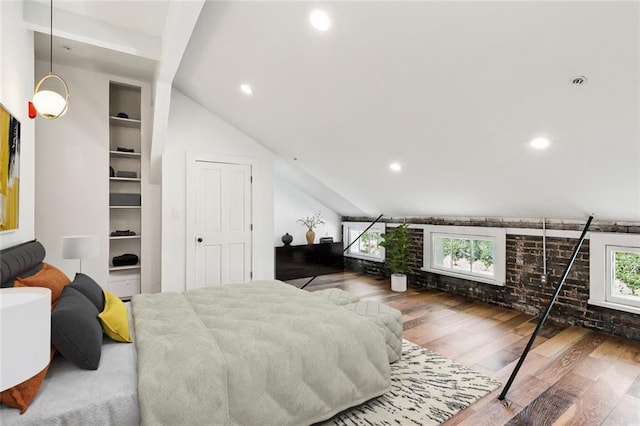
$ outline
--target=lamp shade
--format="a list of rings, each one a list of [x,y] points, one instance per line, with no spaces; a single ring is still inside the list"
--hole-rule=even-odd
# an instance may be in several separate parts
[[[51,90],[42,90],[33,95],[33,104],[37,111],[45,118],[56,118],[62,115],[66,112],[67,104],[63,96]]]
[[[79,259],[97,257],[99,254],[99,241],[97,236],[66,236],[61,238],[61,254],[63,259]]]
[[[39,81],[35,89],[32,101],[33,104],[38,113],[44,118],[49,119],[55,119],[67,113],[69,96],[68,87],[65,81],[59,76],[55,74],[49,73]],[[62,87],[65,95],[62,95],[56,91],[48,89],[41,88],[42,85],[49,80],[58,81]]]
[[[46,367],[50,360],[51,293],[50,289],[35,287],[27,288],[10,288],[0,289],[0,391],[3,391],[32,377]]]

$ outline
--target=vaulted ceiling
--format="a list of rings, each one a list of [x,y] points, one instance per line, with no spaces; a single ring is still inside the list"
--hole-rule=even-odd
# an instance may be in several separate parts
[[[274,152],[293,170],[298,170],[336,196],[338,213],[355,214],[533,217],[579,219],[593,213],[602,220],[640,221],[640,10],[638,2],[592,1],[507,2],[459,1],[218,2],[208,1],[203,7],[173,83],[174,87]],[[329,30],[320,33],[309,24],[308,15],[314,8],[324,9],[333,21]],[[530,138],[542,135],[553,140],[549,149],[538,151],[527,145]],[[249,83],[255,91],[252,97],[239,92],[240,83]],[[390,162],[399,162],[402,172],[390,171]],[[573,78],[586,76],[586,84],[573,85]]]

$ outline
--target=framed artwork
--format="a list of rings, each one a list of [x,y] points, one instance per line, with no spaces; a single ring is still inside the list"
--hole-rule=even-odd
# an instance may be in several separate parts
[[[20,178],[19,174],[20,156],[20,122],[0,103],[0,232],[14,230],[18,229],[19,209],[19,190]]]

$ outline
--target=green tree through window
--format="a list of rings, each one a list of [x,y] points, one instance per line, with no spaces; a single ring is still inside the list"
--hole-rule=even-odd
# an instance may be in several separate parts
[[[621,281],[630,289],[631,289],[634,295],[640,295],[640,253],[620,251],[614,252],[615,274],[615,279]]]

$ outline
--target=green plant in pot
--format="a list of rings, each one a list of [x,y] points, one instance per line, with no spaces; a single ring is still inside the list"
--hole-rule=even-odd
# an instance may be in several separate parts
[[[388,264],[391,271],[391,290],[400,292],[407,290],[407,273],[412,271],[409,265],[410,260],[409,251],[411,241],[408,230],[408,224],[401,225],[389,232],[381,235],[383,241],[379,244],[385,248],[385,262]]]

